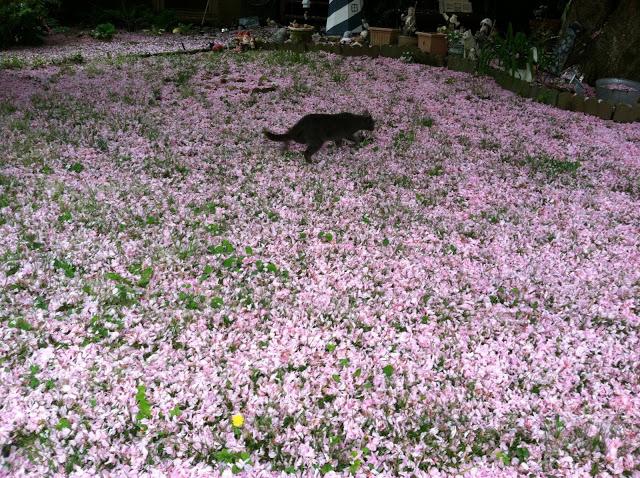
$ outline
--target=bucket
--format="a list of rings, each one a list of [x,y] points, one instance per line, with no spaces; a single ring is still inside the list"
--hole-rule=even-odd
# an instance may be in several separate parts
[[[616,78],[604,78],[596,81],[596,98],[608,101],[612,103],[625,103],[633,106],[637,104],[640,99],[640,83],[634,81]]]

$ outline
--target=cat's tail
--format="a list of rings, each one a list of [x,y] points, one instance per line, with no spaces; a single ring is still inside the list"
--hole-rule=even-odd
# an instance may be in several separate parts
[[[275,133],[272,132],[264,128],[263,133],[268,139],[269,139],[273,141],[285,141],[289,140],[290,137],[288,133],[281,134]]]

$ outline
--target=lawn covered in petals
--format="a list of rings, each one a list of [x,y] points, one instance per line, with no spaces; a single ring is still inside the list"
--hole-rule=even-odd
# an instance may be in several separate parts
[[[490,79],[394,60],[280,52],[255,52],[93,60],[82,65],[0,71],[0,476],[319,476],[589,477],[640,474],[640,125],[614,123],[537,104],[502,90]],[[264,127],[281,132],[307,112],[365,111],[377,118],[377,130],[354,148],[327,146],[306,165],[298,148],[284,154],[260,134]]]

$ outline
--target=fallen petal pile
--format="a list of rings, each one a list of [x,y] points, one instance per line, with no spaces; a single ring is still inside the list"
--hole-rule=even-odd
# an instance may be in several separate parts
[[[534,103],[500,89],[492,80],[389,59],[352,58],[278,51],[182,55],[0,71],[0,476],[316,476],[541,477],[638,476],[640,469],[640,125],[616,124]],[[299,148],[284,153],[262,136],[263,127],[282,132],[305,113],[343,111],[371,111],[378,128],[354,147],[328,145],[306,165]]]

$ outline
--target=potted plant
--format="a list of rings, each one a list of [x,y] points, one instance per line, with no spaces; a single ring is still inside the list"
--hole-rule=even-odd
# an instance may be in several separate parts
[[[443,33],[435,33],[431,32],[427,33],[423,32],[416,32],[418,39],[418,48],[423,51],[432,54],[432,55],[444,57],[447,53],[447,35]]]
[[[532,81],[535,67],[538,61],[538,53],[537,49],[529,40],[524,33],[520,32],[513,34],[512,24],[509,24],[505,38],[497,38],[494,47],[495,55],[498,60],[501,67],[513,77],[530,82]]]
[[[439,56],[445,56],[449,53],[462,55],[463,51],[462,33],[459,29],[460,25],[456,14],[450,15],[443,13],[443,16],[447,22],[447,26],[442,26],[438,28],[436,33],[428,33],[418,32],[418,47],[424,51]]]
[[[461,32],[457,30],[450,30],[447,34],[448,50],[448,54],[453,55],[462,56],[464,51],[463,37]]]
[[[376,46],[393,45],[397,44],[400,31],[398,27],[399,11],[396,9],[388,9],[378,13],[377,17],[380,18],[383,25],[395,25],[392,27],[375,27],[367,25],[369,41],[370,46]]]

